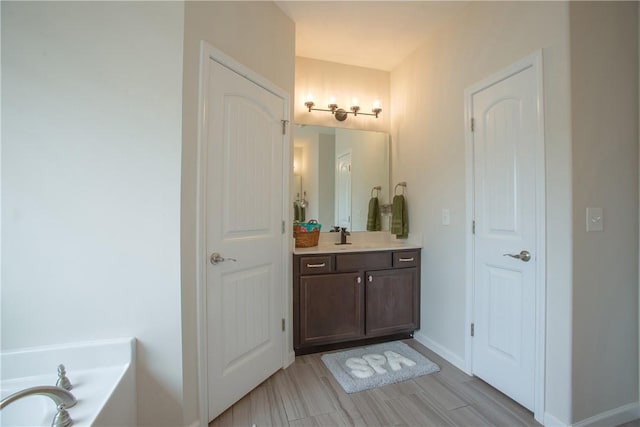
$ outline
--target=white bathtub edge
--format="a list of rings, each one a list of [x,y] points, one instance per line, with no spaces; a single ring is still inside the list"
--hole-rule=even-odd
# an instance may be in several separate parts
[[[46,384],[54,385],[57,378],[57,363],[64,363],[67,367],[67,373],[72,383],[77,380],[76,387],[72,391],[78,399],[79,405],[69,410],[72,417],[76,417],[78,426],[105,427],[121,426],[126,427],[137,425],[136,378],[136,354],[137,340],[131,337],[124,338],[101,340],[15,349],[1,353],[2,369],[2,385],[25,381],[37,381],[32,386]],[[93,396],[90,401],[85,401],[85,396]]]
[[[111,392],[109,400],[105,402],[95,420],[92,424],[92,427],[127,427],[137,425],[137,397],[135,360],[136,362],[136,348],[137,340],[134,338],[117,339],[115,345],[128,344],[129,353],[131,362],[127,364]]]
[[[19,348],[2,351],[1,355],[2,363],[2,380],[40,375],[53,375],[55,380],[57,364],[63,363],[68,370],[75,370],[93,369],[104,366],[111,366],[128,364],[135,360],[136,339],[132,337],[90,341]]]

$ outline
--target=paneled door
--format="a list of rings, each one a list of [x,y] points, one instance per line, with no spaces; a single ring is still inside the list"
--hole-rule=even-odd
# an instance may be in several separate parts
[[[206,67],[204,128],[206,148],[206,176],[204,180],[206,199],[206,305],[208,400],[208,417],[210,421],[279,369],[283,363],[283,295],[286,275],[283,270],[284,219],[283,188],[283,122],[286,112],[284,99],[210,57]]]
[[[526,407],[533,411],[536,328],[536,268],[537,258],[536,235],[536,146],[538,138],[537,70],[530,66],[494,81],[472,94],[472,126],[475,228],[473,258],[474,279],[472,341],[472,372]]]

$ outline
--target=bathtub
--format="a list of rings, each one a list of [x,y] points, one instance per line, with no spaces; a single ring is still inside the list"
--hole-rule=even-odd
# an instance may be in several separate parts
[[[1,353],[1,370],[0,393],[1,398],[28,387],[43,385],[55,385],[57,378],[57,367],[60,363],[65,365],[68,378],[73,386],[72,392],[77,399],[77,405],[67,409],[76,427],[94,427],[135,426],[137,421],[135,375],[135,338],[120,339],[88,342],[13,350]],[[9,405],[0,411],[0,426],[50,426],[56,411],[55,403],[46,396],[32,395],[21,399]]]

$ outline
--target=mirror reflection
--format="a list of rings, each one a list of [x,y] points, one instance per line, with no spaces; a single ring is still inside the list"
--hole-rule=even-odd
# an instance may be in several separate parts
[[[333,226],[345,227],[351,231],[366,231],[370,197],[377,196],[381,210],[381,230],[389,230],[389,205],[390,201],[389,162],[390,153],[388,133],[305,125],[296,125],[294,133],[294,154],[293,159],[294,179],[292,189],[293,194],[295,218],[301,221],[316,219],[322,226],[322,231],[330,231]]]

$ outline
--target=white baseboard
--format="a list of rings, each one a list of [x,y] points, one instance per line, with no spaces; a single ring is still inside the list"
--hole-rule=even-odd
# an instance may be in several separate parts
[[[561,421],[549,413],[545,413],[543,425],[546,427],[590,427],[615,426],[629,422],[640,418],[640,403],[631,403],[615,409],[603,412],[573,424],[567,424]]]
[[[545,412],[544,417],[542,424],[546,427],[570,427],[570,425],[563,422],[551,414]]]
[[[601,413],[576,423],[572,424],[572,427],[593,427],[606,425],[611,426],[615,426],[629,422],[640,418],[640,403],[632,403],[607,411]]]
[[[285,366],[282,368],[285,368],[291,365],[295,360],[295,353],[294,351],[290,351],[288,354],[287,360],[285,362]]]
[[[459,369],[468,374],[468,372],[466,372],[464,359],[455,354],[445,347],[436,342],[419,331],[414,333],[414,339],[434,352],[440,356]]]
[[[206,424],[202,424],[201,426],[200,420],[195,420],[195,421],[188,425],[187,427],[206,427]]]

